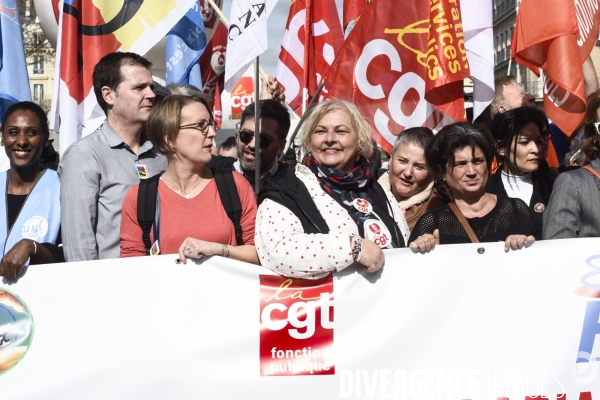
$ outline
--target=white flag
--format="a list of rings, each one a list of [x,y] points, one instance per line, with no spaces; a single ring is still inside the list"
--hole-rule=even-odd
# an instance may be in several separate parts
[[[230,22],[225,70],[225,81],[224,86],[227,91],[231,92],[252,61],[261,54],[268,48],[267,24],[267,20],[278,0],[263,0],[261,3],[256,0],[235,0],[232,2],[229,22]]]
[[[492,0],[461,0],[460,4],[465,40],[465,46],[467,53],[467,57],[473,79],[473,119],[477,118],[494,98],[494,68]]]

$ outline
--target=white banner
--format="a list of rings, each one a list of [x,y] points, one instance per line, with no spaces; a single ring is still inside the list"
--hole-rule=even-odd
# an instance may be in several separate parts
[[[265,293],[258,276],[271,274],[265,268],[216,257],[197,264],[175,265],[175,256],[166,256],[34,266],[16,284],[0,283],[0,365],[10,349],[30,347],[21,360],[0,376],[0,400],[43,399],[303,399],[374,398],[435,399],[520,399],[543,395],[552,399],[565,392],[568,400],[600,398],[600,238],[537,242],[531,248],[505,253],[501,243],[440,246],[428,254],[414,254],[408,249],[386,251],[386,264],[379,274],[367,274],[360,268],[349,268],[333,278],[334,296],[314,301],[314,291],[294,289],[294,294],[280,290],[268,299],[270,307],[262,307]],[[275,335],[289,334],[302,346],[297,353],[278,346],[265,353],[284,370],[285,365],[307,363],[318,333],[333,329],[332,365],[327,366],[329,375],[270,376],[261,367],[259,348],[266,329]],[[22,300],[33,319],[32,330],[24,311],[13,299]],[[314,303],[323,305],[316,314]],[[326,319],[334,316],[332,328]]]

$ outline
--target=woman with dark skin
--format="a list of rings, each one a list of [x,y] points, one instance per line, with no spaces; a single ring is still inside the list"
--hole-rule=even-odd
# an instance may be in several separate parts
[[[46,114],[37,104],[29,102],[22,102],[11,105],[5,114],[2,126],[2,144],[10,161],[10,169],[0,175],[1,206],[5,209],[0,211],[9,218],[0,220],[0,247],[2,251],[2,258],[0,262],[0,275],[12,280],[21,275],[24,266],[31,264],[41,264],[65,261],[61,249],[55,245],[60,238],[60,205],[59,200],[60,184],[56,172],[48,169],[39,163],[43,148],[49,145],[49,132]]]

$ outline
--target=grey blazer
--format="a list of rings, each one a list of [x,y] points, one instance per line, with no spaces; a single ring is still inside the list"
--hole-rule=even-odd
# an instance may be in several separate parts
[[[600,180],[587,170],[581,169],[565,172],[559,175],[554,184],[548,207],[544,212],[543,239],[555,239],[585,237],[600,237]],[[591,162],[591,167],[600,173],[600,158]]]

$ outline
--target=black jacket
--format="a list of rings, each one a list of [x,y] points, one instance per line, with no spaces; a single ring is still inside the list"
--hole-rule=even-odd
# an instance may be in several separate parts
[[[292,213],[298,217],[306,234],[329,233],[329,227],[316,206],[303,182],[295,176],[294,168],[288,165],[282,164],[278,171],[266,181],[258,197],[259,206],[266,198],[278,203],[289,209]],[[395,221],[391,215],[393,215],[389,202],[383,188],[377,182],[373,180],[373,209],[391,233],[394,247],[405,247],[404,239]]]
[[[549,200],[553,185],[557,175],[555,171],[547,165],[544,160],[540,165],[538,171],[532,173],[533,193],[530,201],[528,205],[533,214],[540,229],[543,227],[543,213],[548,205]],[[503,197],[508,197],[502,181],[502,164],[495,173],[490,176],[486,185],[486,191]]]

